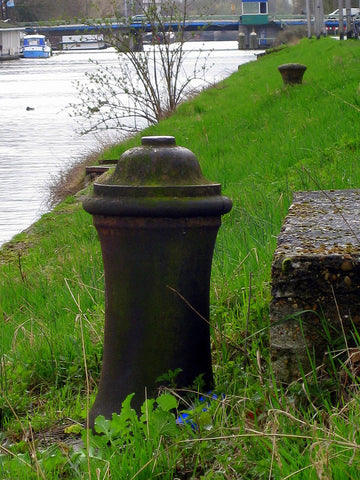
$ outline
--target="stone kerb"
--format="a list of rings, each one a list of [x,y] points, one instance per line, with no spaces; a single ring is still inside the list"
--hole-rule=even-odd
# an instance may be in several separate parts
[[[270,307],[270,340],[272,365],[275,377],[279,381],[288,384],[312,370],[313,360],[318,366],[324,360],[324,356],[334,340],[339,339],[354,326],[360,328],[360,190],[342,190],[338,191],[296,192],[280,234],[272,265],[272,299]]]

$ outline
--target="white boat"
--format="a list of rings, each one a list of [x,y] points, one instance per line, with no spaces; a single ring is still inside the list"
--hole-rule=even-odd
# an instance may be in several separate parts
[[[37,34],[33,34],[29,35],[25,35],[23,39],[23,58],[49,58],[52,54],[52,50],[50,45],[45,35]]]
[[[94,35],[79,35],[63,36],[61,44],[63,50],[87,50],[104,49],[108,47],[105,42],[102,34]]]

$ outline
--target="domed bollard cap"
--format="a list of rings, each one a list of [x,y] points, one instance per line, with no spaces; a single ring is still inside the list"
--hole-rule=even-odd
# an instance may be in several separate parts
[[[122,403],[128,395],[133,393],[132,406],[139,412],[144,399],[145,390],[148,398],[154,397],[160,385],[156,379],[171,371],[179,371],[176,381],[178,387],[189,387],[200,377],[206,392],[214,386],[211,359],[209,317],[209,292],[212,257],[217,233],[221,223],[221,215],[228,212],[232,205],[231,200],[221,195],[221,186],[205,179],[195,155],[188,149],[177,146],[173,136],[160,137],[143,137],[141,146],[130,149],[121,156],[115,170],[102,176],[94,186],[94,194],[83,201],[83,207],[93,215],[101,244],[105,276],[105,317],[103,362],[97,397],[89,415],[89,425],[92,429],[96,418],[99,414],[111,419],[112,413],[119,413]]]
[[[186,148],[177,146],[173,136],[151,136],[142,138],[142,146],[133,148],[122,154],[113,173],[109,175],[103,175],[99,181],[94,184],[94,195],[84,200],[83,205],[85,210],[94,215],[149,216],[166,216],[175,217],[219,215],[225,214],[231,210],[232,204],[230,199],[221,195],[221,185],[207,180],[203,175],[198,161],[193,152]]]

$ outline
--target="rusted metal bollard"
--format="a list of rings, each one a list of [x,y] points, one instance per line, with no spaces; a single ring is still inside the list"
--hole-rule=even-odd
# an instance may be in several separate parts
[[[221,215],[229,212],[232,206],[231,200],[221,195],[221,186],[210,182],[204,178],[195,155],[188,149],[176,146],[174,137],[142,137],[142,146],[130,149],[121,156],[114,172],[94,184],[94,194],[86,199],[83,204],[85,210],[93,215],[101,244],[105,275],[105,325],[103,363],[98,394],[89,416],[89,426],[93,427],[95,418],[101,414],[107,418],[120,411],[122,402],[130,393],[135,393],[132,404],[138,411],[145,398],[153,396],[159,386],[157,378],[170,370],[182,369],[177,379],[178,386],[189,387],[199,375],[203,375],[204,388],[211,389],[213,382],[210,348],[209,323],[209,288],[212,258],[217,232],[221,223]]]
[[[288,64],[279,65],[278,69],[282,77],[284,84],[302,84],[303,76],[307,68],[306,66],[301,64],[295,63]]]

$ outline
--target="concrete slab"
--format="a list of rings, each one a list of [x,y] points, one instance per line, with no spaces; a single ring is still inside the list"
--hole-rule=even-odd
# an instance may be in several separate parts
[[[272,365],[276,379],[287,384],[301,377],[302,372],[307,373],[311,370],[313,364],[320,365],[328,349],[333,349],[344,344],[344,333],[348,334],[353,327],[360,328],[360,190],[340,190],[338,191],[317,191],[296,193],[280,233],[272,265],[272,299],[270,307],[270,341]]]

